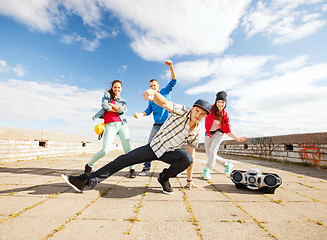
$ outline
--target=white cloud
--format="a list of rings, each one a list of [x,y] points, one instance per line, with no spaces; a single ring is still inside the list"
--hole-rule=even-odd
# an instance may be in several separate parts
[[[23,0],[2,0],[0,3],[0,14],[9,16],[15,18],[15,20],[24,24],[30,29],[39,31],[44,32],[50,32],[54,31],[54,26],[58,24],[64,20],[64,16],[62,12],[60,12],[58,8],[57,1],[46,0],[42,1],[34,0],[27,1]]]
[[[42,130],[76,135],[96,137],[94,131],[94,126],[103,120],[92,120],[92,116],[101,108],[101,99],[103,95],[103,90],[87,90],[73,86],[63,84],[44,82],[40,83],[29,81],[10,79],[9,81],[0,81],[0,121],[5,122],[13,122],[16,127],[25,122],[36,122],[40,124],[36,129]],[[146,117],[136,120],[131,116],[127,117],[132,142],[147,143],[147,139],[152,127],[153,121],[152,116]]]
[[[184,62],[176,64],[175,68],[178,75],[179,82],[184,83],[189,83],[204,82],[206,83],[186,89],[186,94],[197,94],[205,92],[217,92],[223,90],[231,89],[236,87],[240,84],[249,79],[257,79],[266,74],[261,69],[264,64],[269,60],[275,58],[272,56],[243,56],[239,57],[235,56],[226,56],[223,58],[217,58],[210,61],[210,60]]]
[[[174,65],[180,84],[186,86],[192,85],[185,93],[190,94],[227,90],[231,100],[228,106],[232,112],[231,116],[233,128],[238,135],[271,135],[318,131],[326,128],[327,111],[322,111],[326,105],[326,88],[327,64],[308,65],[308,57],[303,55],[290,59],[273,67],[268,71],[265,64],[276,56],[232,56],[218,57],[232,44],[231,33],[236,29],[250,1],[223,0],[225,1],[198,0],[194,1],[186,0],[175,1],[171,0],[127,0],[123,1],[105,0],[84,1],[80,0],[28,1],[20,0],[2,0],[0,4],[0,14],[13,17],[33,31],[48,32],[55,32],[62,27],[72,14],[80,16],[83,22],[95,36],[92,40],[77,34],[70,33],[62,37],[61,41],[66,44],[80,43],[86,51],[93,51],[100,46],[101,39],[117,35],[118,31],[115,27],[111,34],[100,29],[109,29],[110,19],[105,20],[102,16],[110,12],[110,18],[117,17],[131,40],[131,47],[141,57],[148,60],[163,60],[174,56],[191,55],[201,56],[200,60],[180,62]],[[97,111],[103,94],[102,90],[90,91],[73,86],[45,82],[41,83],[11,79],[0,83],[0,121],[24,121],[57,122],[51,127],[54,131],[74,133],[93,132],[95,122],[91,120],[92,115]],[[326,4],[319,8],[314,4],[323,2],[306,0],[284,1],[259,1],[254,8],[250,8],[248,13],[243,19],[243,25],[249,38],[259,34],[268,37],[275,44],[286,43],[310,35],[326,24]],[[152,117],[137,120],[129,116],[129,124],[132,138],[143,139],[151,129]],[[9,66],[6,61],[0,59],[0,73],[13,74],[20,77],[24,76],[25,70],[22,65]],[[127,68],[123,67],[118,70],[123,72]],[[170,72],[165,75],[170,79]]]
[[[109,36],[110,35],[106,32],[102,31],[99,31],[95,33],[95,38],[92,40],[88,40],[87,38],[79,36],[78,34],[74,33],[70,35],[63,35],[59,41],[65,44],[73,44],[77,42],[78,44],[78,42],[82,44],[82,49],[83,49],[87,51],[93,51],[97,49],[100,45],[100,40],[105,38]]]
[[[283,73],[288,72],[288,71],[297,69],[305,65],[308,59],[308,56],[304,55],[303,56],[299,56],[289,61],[284,62],[275,66],[274,69],[277,72]]]
[[[87,0],[89,1],[81,0],[62,0],[57,2],[59,3],[57,4],[62,4],[67,10],[82,18],[84,24],[94,27],[96,27],[100,24],[102,17],[101,8],[98,4],[98,0]]]
[[[213,63],[206,59],[202,60],[199,59],[194,61],[174,63],[174,67],[178,80],[179,78],[179,83],[184,84],[190,84],[199,82],[202,79],[212,75],[216,69],[213,67]],[[166,75],[165,73],[164,78],[169,79],[171,79],[171,74],[170,70],[166,70]]]
[[[64,84],[57,84],[45,82],[40,83],[29,81],[11,79],[5,82],[1,82],[1,94],[0,101],[2,106],[1,111],[2,120],[26,119],[27,121],[32,120],[49,120],[52,118],[57,118],[73,122],[77,119],[84,116],[85,113],[90,114],[93,112],[96,107],[100,106],[99,101],[99,97],[101,100],[102,91],[88,91],[77,87]],[[93,116],[89,116],[90,119]]]
[[[89,91],[73,86],[62,84],[57,84],[45,82],[41,83],[11,79],[10,80],[0,82],[0,105],[2,106],[0,109],[0,120],[3,121],[45,121],[43,122],[58,120],[65,122],[65,125],[75,126],[77,127],[81,122],[91,120],[91,118],[100,107],[100,103],[103,92],[99,90],[97,91]],[[58,130],[59,132],[61,127],[60,126]]]
[[[25,74],[25,69],[23,65],[19,64],[17,64],[13,67],[9,66],[5,60],[1,60],[0,58],[0,73],[4,73],[15,74],[16,76],[23,77]]]
[[[100,24],[102,16],[101,9],[96,0],[91,1],[75,0],[45,0],[41,1],[35,0],[2,0],[0,3],[0,14],[6,15],[14,18],[18,21],[26,25],[29,29],[44,32],[53,32],[65,22],[70,14],[74,14],[80,16],[82,19],[83,23],[92,27],[96,27]],[[62,10],[64,6],[65,10]]]
[[[179,1],[167,0],[159,0],[155,1],[143,0],[135,1],[131,0],[121,1],[109,1],[102,1],[106,7],[114,12],[122,23],[126,33],[131,37],[132,41],[131,46],[135,52],[143,58],[149,60],[163,60],[176,55],[188,55],[219,54],[223,52],[232,42],[230,35],[233,30],[237,28],[239,20],[243,14],[244,8],[248,5],[250,1],[236,1],[224,0],[220,1],[202,0],[193,1],[183,0]]]
[[[208,75],[203,75],[197,86],[189,88],[186,92],[188,94],[197,94],[207,92],[217,92],[221,90],[226,90],[228,94],[228,111],[230,114],[233,132],[240,136],[248,136],[252,137],[314,132],[320,132],[327,128],[327,112],[323,110],[327,104],[326,94],[327,92],[327,63],[315,64],[309,65],[309,60],[308,56],[302,55],[278,64],[271,66],[278,59],[273,56],[259,56],[229,57],[216,59],[211,61],[205,60],[203,66],[209,66],[210,71]],[[197,61],[186,63],[192,71],[202,64]],[[268,61],[273,71],[267,69],[267,63]],[[178,81],[183,81],[181,76]],[[183,71],[179,75],[183,75]]]
[[[92,40],[74,33],[62,36],[61,41],[65,43],[81,43],[83,49],[87,51],[93,51],[99,47],[101,39],[117,35],[119,31],[111,20],[114,16],[120,21],[125,32],[131,39],[131,48],[142,58],[148,60],[162,61],[175,56],[196,55],[200,56],[221,54],[232,44],[231,33],[238,28],[240,20],[243,16],[243,23],[248,39],[257,34],[268,37],[275,44],[281,44],[305,37],[315,32],[326,24],[326,18],[324,13],[325,5],[317,7],[321,2],[305,0],[295,1],[259,1],[254,8],[247,8],[251,1],[225,0],[216,1],[206,0],[159,0],[155,1],[149,0],[126,0],[122,1],[110,0],[92,0],[88,1],[76,0],[47,0],[43,1],[3,0],[0,4],[0,14],[9,16],[26,25],[29,29],[44,32],[57,32],[65,27],[72,14],[78,16],[95,36]],[[309,6],[305,11],[301,6]],[[109,19],[103,18],[109,14]]]
[[[152,128],[154,122],[153,119],[152,114],[151,116],[147,116],[137,119],[136,119],[132,116],[127,116],[127,120],[130,133],[131,139],[132,142],[136,142],[144,144],[147,144],[148,138]]]
[[[320,2],[321,1],[311,1],[307,0],[297,1],[282,1],[277,0],[273,1],[259,1],[256,6],[256,8],[251,8],[248,14],[244,16],[242,25],[245,27],[245,31],[249,39],[256,34],[261,34],[268,37],[275,44],[282,44],[306,37],[317,31],[320,28],[327,24],[326,18],[321,9],[316,8],[311,10],[309,7]],[[303,5],[308,6],[307,10],[299,10]],[[309,11],[319,11],[312,13]]]
[[[273,39],[273,43],[276,44],[281,44],[291,42],[295,40],[303,38],[310,35],[315,32],[326,24],[326,21],[322,20],[313,21],[297,26],[293,25],[293,23],[294,19],[285,19],[279,23],[275,25],[271,28],[272,32],[277,33],[277,36]]]
[[[4,0],[0,2],[0,14],[12,17],[17,21],[22,23],[28,27],[32,31],[37,31],[47,33],[49,32],[54,33],[65,26],[67,19],[73,14],[80,16],[84,24],[92,28],[95,36],[94,39],[90,40],[84,37],[78,36],[77,34],[65,35],[61,37],[61,42],[66,43],[66,44],[79,42],[82,44],[82,48],[87,51],[93,51],[100,46],[100,40],[110,36],[116,36],[118,31],[114,27],[111,34],[107,33],[107,31],[101,30],[101,25],[102,15],[101,8],[96,0],[92,1],[72,0],[48,0],[42,1],[32,0],[28,1],[22,0]]]
[[[247,85],[245,84],[229,92],[234,98],[230,105],[238,119],[237,130],[244,134],[250,134],[255,136],[287,134],[297,133],[314,132],[322,131],[322,129],[327,129],[327,123],[325,120],[327,117],[326,111],[322,111],[327,104],[326,96],[327,90],[327,85],[320,82],[327,82],[327,63],[304,67],[279,76],[272,76],[268,79],[252,83]],[[245,129],[250,132],[246,133]]]
[[[20,64],[17,64],[16,66],[12,68],[12,70],[17,76],[22,77],[25,75],[25,71],[24,67]]]
[[[118,70],[118,73],[123,74],[127,71],[127,66],[126,65],[122,65]]]
[[[8,71],[7,62],[5,60],[1,60],[0,58],[0,73],[3,72],[4,72]]]

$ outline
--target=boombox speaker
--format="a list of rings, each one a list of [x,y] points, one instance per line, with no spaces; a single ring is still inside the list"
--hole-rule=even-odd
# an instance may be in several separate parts
[[[231,180],[233,181],[236,187],[236,188],[243,189],[259,190],[265,193],[269,193],[273,194],[274,193],[276,188],[277,188],[282,184],[282,180],[277,174],[269,173],[261,173],[261,171],[257,168],[251,168],[249,171],[235,170],[232,171],[230,175]]]

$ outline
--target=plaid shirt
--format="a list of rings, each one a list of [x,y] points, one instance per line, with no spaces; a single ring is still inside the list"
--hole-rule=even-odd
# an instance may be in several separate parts
[[[161,127],[157,134],[154,137],[150,144],[151,148],[159,159],[165,152],[173,151],[182,147],[186,143],[192,147],[197,147],[199,139],[199,125],[196,126],[193,131],[190,131],[190,121],[191,109],[186,106],[174,103],[173,109],[170,115]]]

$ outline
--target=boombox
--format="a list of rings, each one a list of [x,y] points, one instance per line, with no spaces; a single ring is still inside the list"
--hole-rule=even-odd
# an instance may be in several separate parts
[[[269,193],[273,194],[274,193],[276,188],[277,188],[282,184],[282,180],[277,174],[269,173],[261,173],[261,171],[257,168],[251,168],[249,171],[233,170],[230,175],[231,180],[235,183],[236,188],[241,189],[246,189],[257,190],[261,191],[265,193]]]

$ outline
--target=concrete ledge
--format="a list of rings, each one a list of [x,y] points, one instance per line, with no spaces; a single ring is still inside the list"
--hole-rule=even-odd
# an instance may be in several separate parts
[[[96,135],[92,138],[83,136],[79,136],[62,134],[40,131],[8,128],[0,127],[0,163],[14,162],[16,161],[38,159],[71,155],[93,153],[97,152],[102,146],[102,141],[97,140]],[[121,144],[119,143],[114,143],[112,148],[113,150],[122,149]]]
[[[242,156],[248,156],[285,162],[304,163],[302,164],[327,168],[327,132],[320,133],[297,134],[278,136],[271,136],[256,138],[249,138],[244,142],[240,143],[233,140],[227,140],[222,142],[219,149],[219,153]],[[199,148],[204,151],[204,144],[200,144]]]

